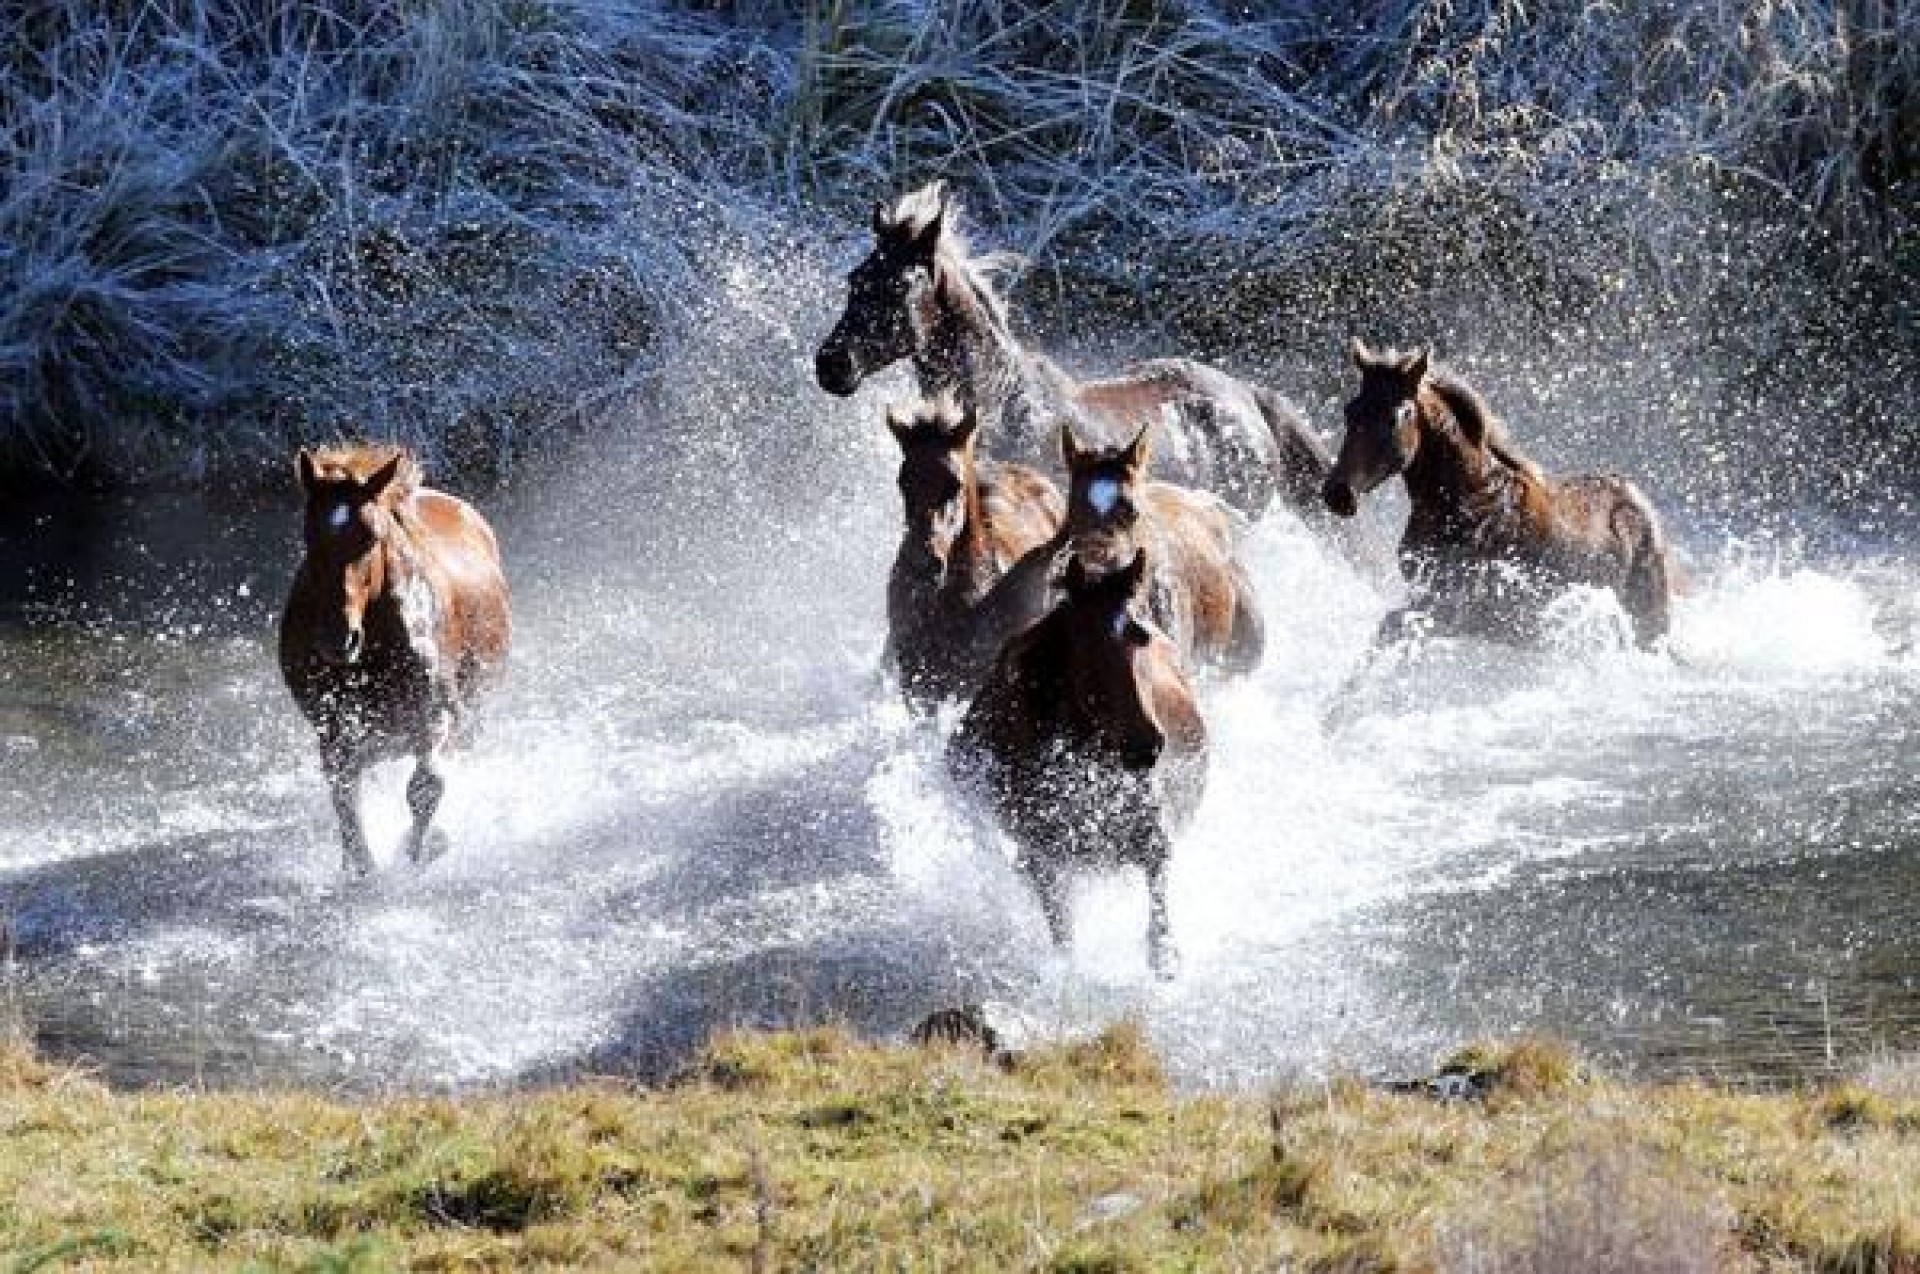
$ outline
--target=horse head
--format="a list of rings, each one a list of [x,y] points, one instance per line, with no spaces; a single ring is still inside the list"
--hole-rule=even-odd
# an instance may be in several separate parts
[[[413,460],[402,450],[309,451],[303,448],[297,457],[297,472],[307,501],[304,524],[307,580],[320,593],[319,622],[312,639],[317,653],[330,662],[351,666],[364,654],[366,610],[391,586],[385,545],[393,530],[393,503],[410,492],[418,477]]]
[[[1060,436],[1062,457],[1069,476],[1066,528],[1076,552],[1116,561],[1133,547],[1136,528],[1141,518],[1141,489],[1151,453],[1148,428],[1143,426],[1129,444],[1113,447],[1082,445],[1070,424],[1062,422]]]
[[[902,453],[897,483],[902,499],[907,539],[920,573],[935,584],[943,580],[955,547],[968,525],[971,495],[976,483],[974,445],[979,421],[970,407],[963,407],[953,395],[944,393],[935,398],[920,401],[907,411],[889,409],[886,422]]]
[[[1345,432],[1337,459],[1322,492],[1329,510],[1342,517],[1354,516],[1360,498],[1394,475],[1404,472],[1414,461],[1419,446],[1421,429],[1418,397],[1429,369],[1431,351],[1426,348],[1404,354],[1391,350],[1375,353],[1356,337],[1349,353],[1362,378],[1360,391],[1345,407]]]
[[[919,352],[926,328],[926,306],[934,284],[938,253],[949,222],[950,201],[943,182],[935,181],[893,201],[875,203],[872,224],[875,244],[866,258],[848,275],[848,296],[842,315],[816,353],[816,378],[822,389],[842,398],[853,394],[867,376]]]
[[[1066,690],[1076,714],[1088,726],[1102,750],[1118,758],[1126,769],[1141,771],[1152,768],[1166,745],[1166,734],[1155,712],[1143,656],[1154,640],[1154,630],[1135,613],[1149,575],[1147,552],[1138,550],[1126,566],[1095,576],[1077,554],[1070,558],[1062,579],[1064,598],[1057,612],[1073,655],[1066,668]]]

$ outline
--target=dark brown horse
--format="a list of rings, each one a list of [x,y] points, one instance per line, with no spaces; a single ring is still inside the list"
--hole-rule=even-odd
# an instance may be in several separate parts
[[[1064,893],[1064,873],[1077,866],[1109,864],[1143,867],[1149,892],[1148,952],[1154,970],[1166,977],[1174,965],[1165,894],[1173,834],[1189,821],[1202,796],[1206,775],[1206,729],[1177,649],[1145,616],[1139,600],[1148,579],[1147,556],[1141,551],[1124,567],[1095,578],[1076,556],[1068,560],[1060,603],[1009,641],[961,723],[948,753],[957,780],[979,789],[1018,846],[1020,864],[1034,882],[1053,939],[1064,946],[1070,936]]]
[[[1324,498],[1339,516],[1352,516],[1361,497],[1395,474],[1403,476],[1412,509],[1400,546],[1400,564],[1412,594],[1409,608],[1389,616],[1381,635],[1391,638],[1419,615],[1452,630],[1499,641],[1526,642],[1537,638],[1545,605],[1571,585],[1611,588],[1630,617],[1640,646],[1651,647],[1669,631],[1671,567],[1660,523],[1649,500],[1620,476],[1550,477],[1513,449],[1504,428],[1474,389],[1431,366],[1429,351],[1375,353],[1356,339],[1350,353],[1361,375],[1360,393],[1346,406],[1346,433]]]
[[[278,658],[294,699],[317,733],[349,873],[364,874],[373,868],[357,805],[360,774],[375,761],[411,755],[417,761],[406,791],[413,819],[406,852],[418,863],[444,851],[444,833],[430,826],[444,789],[438,759],[457,736],[477,693],[501,672],[512,633],[507,590],[494,534],[477,513],[460,499],[421,486],[419,468],[408,454],[395,448],[355,447],[300,452],[296,466],[306,498],[304,556],[281,622]]]
[[[916,706],[972,693],[1006,639],[1046,609],[1052,555],[1035,553],[1010,579],[1010,571],[1056,534],[1064,512],[1060,493],[1048,479],[1025,466],[992,463],[976,456],[977,416],[945,393],[904,412],[889,411],[888,425],[903,453],[898,478],[906,523],[888,586],[889,648],[908,702]]]
[[[1216,492],[1245,513],[1260,514],[1275,497],[1307,522],[1329,525],[1318,494],[1331,468],[1331,455],[1296,407],[1268,389],[1243,382],[1217,369],[1182,358],[1134,363],[1112,379],[1078,382],[1048,358],[1023,348],[1013,334],[1006,307],[986,275],[991,263],[972,258],[942,183],[936,182],[873,210],[873,251],[850,273],[845,311],[817,351],[816,374],[820,387],[840,397],[853,394],[868,375],[910,358],[923,395],[951,389],[985,424],[990,452],[1002,458],[1044,465],[1050,459],[1047,434],[1063,415],[1084,418],[1095,431],[1123,439],[1145,424],[1153,427],[1163,477]]]
[[[1070,426],[1062,425],[1059,438],[1069,480],[1065,537],[1073,552],[1090,566],[1112,569],[1132,559],[1138,549],[1147,549],[1155,566],[1146,593],[1149,612],[1190,666],[1212,663],[1230,674],[1245,674],[1257,666],[1264,648],[1264,629],[1250,577],[1238,556],[1240,529],[1237,516],[1214,495],[1144,478],[1151,453],[1150,435],[1144,429],[1123,447],[1081,445]]]

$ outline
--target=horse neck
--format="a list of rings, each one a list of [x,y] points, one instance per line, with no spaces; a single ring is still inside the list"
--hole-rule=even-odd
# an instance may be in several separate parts
[[[1423,391],[1418,400],[1420,439],[1414,461],[1405,471],[1404,478],[1412,507],[1426,514],[1450,514],[1487,508],[1505,495],[1517,478],[1495,459],[1485,442],[1470,442],[1452,412],[1429,391]]]
[[[397,608],[410,643],[418,654],[430,663],[437,659],[438,639],[436,631],[438,604],[430,578],[423,566],[422,553],[411,522],[411,513],[404,498],[388,510],[388,533],[380,540],[380,550],[384,555],[385,586],[383,593]]]
[[[1028,378],[1026,354],[975,283],[966,264],[943,250],[936,263],[931,312],[924,341],[912,357],[920,392],[931,396],[945,390],[954,392],[985,421],[998,423],[1010,403],[1023,395]]]

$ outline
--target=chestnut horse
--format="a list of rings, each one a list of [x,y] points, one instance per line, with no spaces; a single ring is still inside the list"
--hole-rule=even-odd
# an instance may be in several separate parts
[[[1145,478],[1151,451],[1150,434],[1143,428],[1128,445],[1103,448],[1081,444],[1070,425],[1061,425],[1060,444],[1069,479],[1065,536],[1073,552],[1091,566],[1110,568],[1129,561],[1139,548],[1150,549],[1154,565],[1146,595],[1150,615],[1191,667],[1210,663],[1235,676],[1253,671],[1264,650],[1265,633],[1250,577],[1238,555],[1239,518],[1215,495]]]
[[[1667,634],[1670,618],[1670,561],[1660,522],[1650,502],[1633,484],[1617,476],[1549,477],[1512,447],[1502,424],[1470,386],[1430,366],[1430,351],[1375,353],[1356,339],[1350,354],[1361,375],[1360,393],[1345,407],[1346,434],[1323,496],[1334,513],[1351,517],[1361,496],[1396,474],[1403,476],[1412,509],[1400,546],[1400,568],[1411,589],[1410,606],[1387,617],[1381,636],[1391,639],[1422,615],[1448,629],[1492,640],[1521,643],[1537,638],[1544,606],[1571,585],[1612,589],[1631,619],[1639,645],[1650,648]]]
[[[508,651],[511,629],[507,587],[494,534],[463,500],[420,486],[420,470],[410,455],[397,448],[363,446],[299,452],[296,469],[306,497],[304,554],[282,617],[279,639],[280,668],[292,696],[316,732],[350,874],[363,875],[373,868],[357,805],[360,775],[373,762],[410,755],[416,762],[406,791],[412,818],[406,853],[419,863],[445,852],[444,832],[430,827],[444,789],[439,757],[455,739],[478,692],[499,675]]]
[[[1062,946],[1070,939],[1063,878],[1069,868],[1106,863],[1144,868],[1149,895],[1148,954],[1156,974],[1170,976],[1174,959],[1167,912],[1166,879],[1173,834],[1190,820],[1205,790],[1207,732],[1177,649],[1144,615],[1139,599],[1149,576],[1147,554],[1142,550],[1124,567],[1094,578],[1076,555],[1068,560],[1059,604],[1008,642],[949,746],[948,761],[958,781],[978,787],[1018,847],[1020,865],[1034,883],[1052,938]]]
[[[1245,383],[1217,369],[1183,358],[1134,363],[1115,378],[1079,383],[1046,356],[1024,349],[1012,333],[1007,308],[986,275],[991,262],[975,260],[955,226],[957,215],[940,181],[873,209],[874,249],[849,276],[846,309],[816,353],[816,378],[824,391],[850,397],[866,377],[903,359],[910,359],[922,394],[951,390],[986,423],[989,450],[1001,458],[1044,464],[1051,423],[1065,415],[1083,415],[1117,436],[1148,424],[1155,429],[1164,477],[1219,493],[1244,513],[1259,514],[1275,498],[1314,526],[1329,528],[1318,494],[1331,468],[1331,455],[1297,408],[1269,389]]]
[[[1055,535],[1064,513],[1060,493],[1047,478],[1023,466],[990,462],[976,456],[977,416],[948,393],[904,412],[888,411],[888,425],[902,452],[898,481],[906,525],[888,583],[889,649],[909,704],[918,707],[949,697],[970,695],[1005,640],[1046,608],[1052,553],[1027,555]]]

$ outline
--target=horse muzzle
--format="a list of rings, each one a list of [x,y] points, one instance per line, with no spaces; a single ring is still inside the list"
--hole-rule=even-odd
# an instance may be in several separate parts
[[[816,355],[815,369],[817,382],[824,391],[839,397],[849,397],[858,389],[862,379],[860,369],[851,351],[843,346],[823,346]]]
[[[318,651],[325,662],[334,666],[351,667],[358,664],[364,652],[365,643],[363,630],[357,627],[345,629],[337,642],[322,643]]]
[[[1353,517],[1357,513],[1358,497],[1352,485],[1343,479],[1334,477],[1328,479],[1323,488],[1322,496],[1325,503],[1331,512],[1340,517]]]

